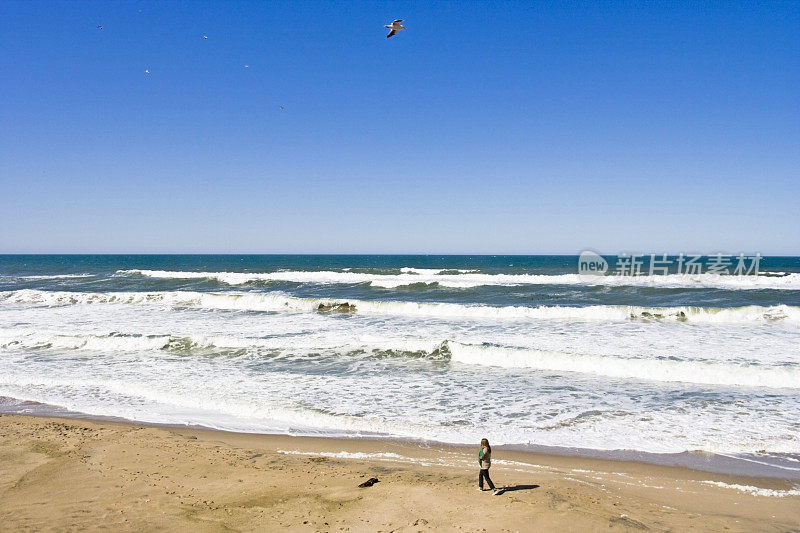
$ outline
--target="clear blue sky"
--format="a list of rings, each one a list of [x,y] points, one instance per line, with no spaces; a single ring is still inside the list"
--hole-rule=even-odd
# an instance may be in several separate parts
[[[602,251],[800,254],[800,3],[796,2],[418,2],[49,2],[2,0],[0,12],[0,252],[441,253],[576,253],[587,247]],[[408,30],[388,40],[383,24],[402,17]]]

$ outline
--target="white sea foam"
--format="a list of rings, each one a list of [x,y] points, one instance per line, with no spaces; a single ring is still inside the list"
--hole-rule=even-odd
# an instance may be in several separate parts
[[[769,323],[800,324],[800,307],[784,305],[727,308],[679,307],[655,308],[632,306],[587,306],[583,307],[551,306],[526,307],[522,306],[493,306],[427,302],[351,300],[292,297],[281,292],[213,293],[182,291],[152,292],[115,292],[93,293],[54,291],[24,290],[0,292],[0,302],[44,306],[104,304],[144,304],[207,309],[276,312],[311,312],[341,304],[353,306],[339,309],[366,315],[505,320],[565,320],[598,321],[660,320],[726,324]]]
[[[21,334],[13,331],[0,331],[0,348],[9,350],[18,349],[86,350],[97,351],[137,351],[160,350],[167,348],[179,340],[166,336],[156,335],[152,336],[78,335],[48,334],[38,333]]]
[[[362,337],[357,340],[314,338],[293,340],[289,343],[283,338],[242,337],[219,335],[122,335],[114,333],[74,335],[10,329],[0,331],[0,350],[27,350],[34,349],[96,351],[102,352],[185,351],[214,349],[289,350],[296,357],[302,357],[304,353],[354,354],[387,353],[417,357],[421,353],[462,364],[556,372],[568,372],[617,378],[648,380],[660,382],[678,382],[722,386],[783,388],[800,389],[800,366],[779,366],[764,364],[743,364],[727,361],[707,361],[629,357],[548,351],[524,348],[473,345],[451,341]]]
[[[750,494],[754,496],[774,497],[783,498],[785,497],[800,496],[800,490],[795,489],[783,490],[762,488],[753,486],[735,484],[731,484],[715,481],[705,480],[699,482],[701,483],[736,490]]]
[[[373,459],[396,460],[405,460],[409,458],[392,452],[378,452],[374,453],[360,452],[349,452],[345,451],[337,452],[309,452],[294,450],[284,450],[278,449],[276,452],[289,455],[318,456],[340,459]]]
[[[288,350],[299,356],[311,352],[341,353],[394,352],[400,355],[404,353],[416,356],[421,352],[431,353],[442,345],[442,341],[429,341],[410,339],[378,338],[365,335],[362,339],[349,342],[343,338],[293,338],[289,343],[284,337],[258,337],[223,335],[190,334],[186,335],[168,335],[120,334],[115,332],[103,333],[68,334],[13,328],[0,330],[0,349],[11,350],[62,350],[118,352],[167,351],[181,352],[214,349],[224,350],[259,349],[278,351]]]
[[[712,305],[770,304],[730,308],[680,307],[490,305],[505,293],[527,293],[538,301],[571,301],[576,287],[526,287],[522,289],[450,292],[445,303],[418,301],[367,301],[392,294],[404,300],[429,299],[430,290],[391,293],[370,289],[366,284],[442,283],[519,285],[532,278],[469,271],[411,268],[386,270],[354,268],[346,278],[344,272],[306,273],[294,269],[277,274],[287,279],[319,280],[297,288],[308,299],[241,283],[252,275],[232,272],[235,288],[200,280],[218,292],[147,289],[192,286],[191,281],[157,282],[139,272],[97,277],[99,289],[81,289],[84,279],[65,291],[19,290],[0,293],[0,395],[52,404],[85,413],[172,424],[199,424],[226,430],[357,436],[377,435],[465,443],[489,434],[493,443],[637,450],[665,453],[699,450],[736,454],[769,463],[774,456],[788,476],[797,477],[795,458],[800,452],[797,430],[800,311],[793,293],[698,292],[699,300],[726,302]],[[699,301],[688,293],[651,295],[652,291],[598,289],[590,291],[610,303]],[[577,278],[541,276],[530,283],[578,284]],[[733,279],[699,277],[697,287]],[[772,277],[768,284],[791,283],[792,276]],[[671,278],[632,280],[632,284],[661,282]],[[326,298],[331,294],[361,297],[357,300]],[[313,285],[355,282],[357,287]],[[773,464],[747,464],[774,472]],[[112,292],[105,287],[122,288],[138,292]],[[603,285],[631,281],[601,279]],[[762,283],[757,278],[732,281]]]
[[[788,290],[800,290],[800,274],[794,273],[783,276],[740,276],[711,274],[685,275],[676,274],[647,276],[582,276],[578,274],[545,275],[533,274],[490,274],[467,271],[453,274],[441,269],[421,269],[403,268],[400,274],[379,274],[327,271],[283,271],[264,273],[172,271],[133,269],[116,271],[120,275],[138,275],[155,278],[178,279],[213,279],[229,285],[240,285],[252,282],[278,281],[300,283],[327,284],[354,284],[367,283],[373,286],[389,289],[416,284],[437,284],[444,287],[457,288],[498,285],[503,286],[528,285],[587,285],[680,288],[714,288],[738,290],[763,289]]]
[[[642,406],[651,422],[643,422],[635,411],[624,417],[613,412],[587,420],[586,424],[561,425],[553,428],[535,422],[536,416],[506,418],[510,412],[531,409],[522,390],[506,395],[496,389],[492,394],[498,400],[487,423],[478,419],[467,425],[449,423],[461,412],[475,412],[479,417],[486,396],[463,393],[477,384],[463,381],[463,372],[457,389],[444,389],[440,378],[435,394],[425,387],[426,378],[407,374],[402,378],[374,373],[353,376],[270,372],[258,376],[224,358],[71,358],[26,358],[15,361],[12,353],[0,358],[0,395],[47,403],[85,413],[172,424],[199,424],[224,430],[339,435],[387,435],[461,443],[470,442],[490,428],[494,443],[526,443],[606,449],[633,449],[656,452],[677,452],[703,445],[706,449],[731,453],[765,447],[774,451],[797,452],[797,439],[784,433],[787,417],[770,407],[757,416],[737,419],[735,432],[719,431],[730,418],[714,409],[689,412],[653,410],[653,405]],[[591,408],[593,395],[583,394],[572,396],[564,406],[552,392],[539,391],[542,398],[536,411]],[[421,385],[423,397],[414,392]],[[296,403],[301,397],[306,409]],[[334,402],[326,407],[326,396]]]
[[[651,359],[562,353],[537,350],[487,346],[473,346],[449,341],[448,345],[452,361],[468,364],[512,368],[527,368],[546,371],[583,373],[617,378],[640,379],[667,382],[680,382],[715,385],[785,388],[800,389],[800,366],[781,367],[752,364],[748,365],[725,362],[708,362],[665,359]]]

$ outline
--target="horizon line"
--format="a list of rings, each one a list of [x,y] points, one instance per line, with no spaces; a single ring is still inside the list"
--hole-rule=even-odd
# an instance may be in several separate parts
[[[455,257],[472,256],[541,257],[547,256],[578,257],[584,251],[590,251],[607,256],[635,255],[640,256],[661,255],[665,254],[669,257],[673,256],[677,257],[681,254],[704,257],[713,257],[721,253],[724,256],[736,257],[740,254],[749,257],[759,254],[763,258],[769,257],[778,258],[793,258],[800,257],[800,252],[793,254],[782,253],[742,252],[719,252],[707,253],[685,252],[636,252],[624,251],[612,253],[599,252],[595,250],[585,249],[580,252],[570,253],[488,253],[484,252],[468,253],[455,253],[451,252],[443,253],[400,253],[382,252],[378,253],[356,252],[337,252],[333,253],[319,252],[198,252],[0,252],[0,257],[7,256],[159,256],[364,256],[432,256]]]

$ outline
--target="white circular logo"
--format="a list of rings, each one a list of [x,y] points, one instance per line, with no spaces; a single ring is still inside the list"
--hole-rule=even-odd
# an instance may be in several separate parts
[[[580,254],[578,262],[578,271],[579,275],[604,276],[608,269],[608,263],[604,258],[595,252],[589,250],[585,250]]]

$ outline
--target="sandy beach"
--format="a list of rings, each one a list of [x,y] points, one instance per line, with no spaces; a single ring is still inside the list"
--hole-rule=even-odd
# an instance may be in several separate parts
[[[242,434],[200,429],[162,427],[78,419],[0,415],[0,523],[3,531],[76,529],[241,531],[283,529],[303,531],[422,531],[436,529],[478,531],[598,531],[603,530],[792,531],[800,529],[800,496],[790,482],[774,479],[742,478],[640,463],[563,457],[495,449],[492,476],[497,486],[509,488],[502,495],[476,491],[477,466],[473,449],[398,442]],[[367,489],[357,487],[372,476],[380,481]]]
[[[0,186],[5,198],[0,218],[0,533],[77,532],[607,532],[800,532],[800,90],[800,0],[717,2],[383,2],[0,0]]]

